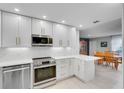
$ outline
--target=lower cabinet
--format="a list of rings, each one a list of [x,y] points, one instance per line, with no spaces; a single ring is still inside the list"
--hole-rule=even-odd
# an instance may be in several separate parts
[[[71,60],[72,59],[59,59],[61,60],[57,60],[56,64],[57,62],[57,70],[56,68],[57,72],[56,70],[57,78],[57,80],[60,80],[71,76],[72,74],[71,70],[72,72],[71,68],[72,69],[71,65],[72,67]]]
[[[86,61],[86,60],[75,59],[74,61],[76,61],[72,63],[74,63],[74,75],[81,80],[85,82],[86,82],[93,79],[95,76],[95,65],[93,60],[89,61],[91,60]]]
[[[86,81],[92,80],[95,76],[95,68],[94,61],[90,60],[92,61],[88,60],[89,61],[79,59],[77,58],[69,58],[71,59],[66,58],[64,59],[57,60],[56,64],[57,62],[57,72],[56,70],[57,74],[57,80],[60,80],[74,75],[81,80],[85,82]]]
[[[84,62],[79,59],[75,59],[74,65],[75,63],[75,67],[74,71],[75,71],[74,75],[78,77],[79,79],[84,80]]]

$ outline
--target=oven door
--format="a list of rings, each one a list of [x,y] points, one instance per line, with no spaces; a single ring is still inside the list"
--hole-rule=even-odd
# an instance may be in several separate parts
[[[34,71],[34,85],[38,85],[39,84],[48,82],[56,79],[56,65],[52,65],[54,66],[43,67],[39,68],[35,68]]]

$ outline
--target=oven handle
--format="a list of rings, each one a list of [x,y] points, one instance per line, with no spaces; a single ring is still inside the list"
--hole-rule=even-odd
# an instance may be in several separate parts
[[[48,64],[50,65],[46,65],[38,66],[34,67],[34,69],[43,68],[47,67],[56,66],[56,64]]]

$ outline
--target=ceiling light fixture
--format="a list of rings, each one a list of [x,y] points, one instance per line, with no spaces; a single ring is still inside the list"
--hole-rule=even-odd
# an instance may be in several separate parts
[[[80,27],[82,27],[81,23],[79,26]]]
[[[43,16],[43,19],[46,19],[46,16]]]
[[[62,23],[65,23],[65,20],[63,20]]]
[[[16,8],[14,10],[17,12],[21,11],[20,10]]]

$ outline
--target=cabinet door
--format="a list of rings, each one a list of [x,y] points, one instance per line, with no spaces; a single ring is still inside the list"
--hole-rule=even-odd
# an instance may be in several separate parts
[[[41,20],[32,18],[32,34],[41,35],[42,31],[42,30],[41,26],[42,22]]]
[[[41,24],[42,30],[42,35],[47,35],[51,37],[53,36],[53,31],[52,33],[53,30],[52,23],[47,21],[43,21],[42,26]]]
[[[84,64],[83,60],[80,60],[79,65],[79,73],[78,77],[82,80],[84,80]]]
[[[3,12],[2,15],[2,47],[15,47],[17,43],[16,39],[17,41],[16,37],[17,38],[18,27],[19,21],[18,22],[19,16],[14,14],[8,13]]]
[[[0,12],[0,49],[1,47],[1,10]]]
[[[57,60],[57,72],[56,70],[57,74],[57,80],[59,80],[69,77],[70,75],[69,68],[70,70],[69,65],[69,60],[67,59],[63,59],[61,60]]]
[[[66,45],[66,38],[67,40],[66,36],[67,34],[66,33],[67,29],[66,31],[66,26],[59,24],[54,24],[53,29],[54,40],[53,38],[54,41],[53,44],[54,42],[54,47],[65,47]]]
[[[79,60],[75,59],[74,66],[74,75],[78,77],[79,75],[79,68],[80,70],[79,65]]]
[[[67,36],[68,40],[67,43],[68,47],[70,47],[75,48],[76,46],[76,28],[72,27],[69,27],[69,29],[67,33],[68,33],[68,38]]]
[[[74,75],[74,71],[75,67],[74,64],[75,60],[74,62],[75,59],[71,58],[69,64],[69,74],[70,76]]]
[[[19,41],[20,45],[18,46],[25,47],[30,47],[31,45],[31,18],[22,16],[20,16],[19,25]]]

